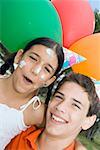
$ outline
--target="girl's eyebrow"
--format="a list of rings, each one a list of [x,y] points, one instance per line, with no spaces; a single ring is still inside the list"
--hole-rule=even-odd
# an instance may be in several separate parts
[[[48,64],[49,68],[50,67],[54,72],[55,70],[52,65]],[[31,54],[33,54],[40,58],[40,57],[37,53],[31,52]]]
[[[37,56],[37,57],[41,57],[36,53],[32,52],[30,53],[33,54]]]
[[[48,65],[54,72],[55,70],[49,63]]]

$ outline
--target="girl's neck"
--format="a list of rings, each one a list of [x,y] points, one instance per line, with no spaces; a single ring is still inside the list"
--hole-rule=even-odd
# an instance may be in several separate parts
[[[0,100],[1,98],[0,102],[2,103],[9,104],[7,105],[13,107],[18,108],[19,106],[24,104],[28,101],[34,96],[37,94],[37,91],[34,91],[34,93],[27,94],[23,93],[19,93],[14,90],[12,82],[12,78],[11,77],[7,77],[9,78],[0,79],[1,80],[0,83],[1,88],[2,87],[0,91],[2,93],[0,97],[1,97]]]

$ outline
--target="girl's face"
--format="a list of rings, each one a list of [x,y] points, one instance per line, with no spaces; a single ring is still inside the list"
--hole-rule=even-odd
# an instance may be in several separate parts
[[[53,76],[58,66],[58,61],[57,57],[56,52],[49,48],[45,46],[41,45],[33,45],[27,52],[23,54],[23,57],[21,53],[22,52],[18,52],[15,59],[19,64],[18,68],[14,71],[14,84],[13,84],[16,90],[20,91],[22,93],[30,93],[39,88],[44,86],[45,83],[47,87],[49,85],[55,80],[55,78],[51,76]]]

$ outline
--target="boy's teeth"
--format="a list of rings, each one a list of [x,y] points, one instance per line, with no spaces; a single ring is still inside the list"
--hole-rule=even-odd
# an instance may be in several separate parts
[[[64,123],[66,122],[62,119],[54,115],[52,115],[52,118],[56,121]]]

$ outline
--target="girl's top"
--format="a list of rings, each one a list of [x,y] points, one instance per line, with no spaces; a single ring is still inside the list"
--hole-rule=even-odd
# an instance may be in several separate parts
[[[17,135],[22,131],[26,130],[29,126],[26,126],[24,122],[23,111],[38,97],[36,96],[34,96],[29,102],[24,105],[21,106],[19,110],[10,107],[5,104],[1,104],[0,102],[0,150],[4,150],[5,146],[11,141],[11,139]]]

